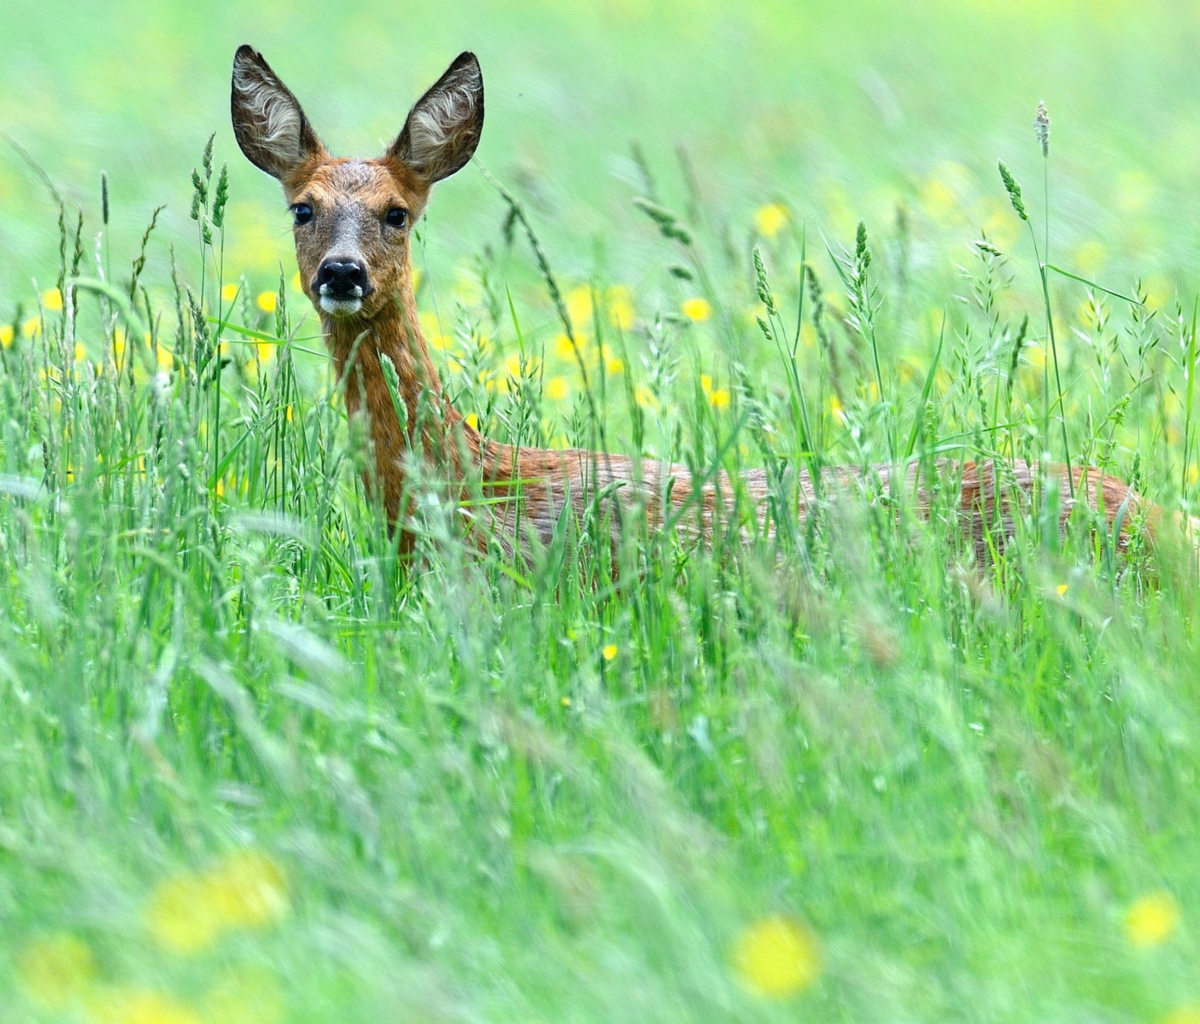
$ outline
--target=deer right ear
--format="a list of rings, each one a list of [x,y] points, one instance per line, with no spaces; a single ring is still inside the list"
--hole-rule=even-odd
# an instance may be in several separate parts
[[[295,97],[275,74],[262,56],[247,45],[242,45],[236,52],[233,65],[231,100],[232,123],[238,144],[245,156],[258,167],[280,180],[284,180],[309,157],[323,153],[324,149]]]

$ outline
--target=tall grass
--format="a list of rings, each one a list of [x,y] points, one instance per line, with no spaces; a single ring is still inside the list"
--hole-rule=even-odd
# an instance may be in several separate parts
[[[730,243],[694,195],[688,215],[649,195],[639,206],[662,233],[660,299],[633,296],[616,281],[560,282],[536,217],[513,200],[510,224],[470,264],[475,295],[453,303],[428,275],[420,294],[454,400],[497,440],[606,447],[684,462],[697,476],[765,464],[772,484],[771,530],[757,532],[740,497],[710,546],[631,530],[618,585],[587,520],[526,562],[500,547],[469,553],[448,510],[420,480],[417,555],[405,562],[359,478],[368,438],[347,428],[338,387],[284,272],[273,300],[250,295],[225,263],[224,187],[210,145],[193,180],[197,250],[172,254],[168,281],[122,269],[99,227],[62,211],[59,279],[1,354],[0,594],[0,1021],[178,1022],[329,1020],[1159,1019],[1195,1002],[1199,732],[1194,559],[1167,525],[1157,546],[1122,555],[1082,512],[1060,536],[1055,493],[1039,494],[994,564],[977,565],[956,521],[955,471],[943,471],[926,519],[903,492],[867,477],[861,502],[832,499],[806,520],[796,516],[797,468],[1062,456],[1120,473],[1169,510],[1193,508],[1195,317],[1050,273],[1043,308],[1025,308],[1009,284],[1029,258],[979,238],[962,251],[962,287],[934,321],[909,287],[904,229],[819,244],[798,210],[744,247]],[[1059,344],[1061,394],[1046,374],[1051,315],[1074,328]]]

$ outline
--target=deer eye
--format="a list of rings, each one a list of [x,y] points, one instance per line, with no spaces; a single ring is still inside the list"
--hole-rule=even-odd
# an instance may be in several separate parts
[[[313,210],[310,204],[303,203],[296,203],[291,208],[294,215],[296,225],[303,225],[308,223],[313,218]]]
[[[388,211],[384,219],[386,224],[391,227],[400,228],[406,227],[407,222],[408,212],[405,208],[395,207]]]

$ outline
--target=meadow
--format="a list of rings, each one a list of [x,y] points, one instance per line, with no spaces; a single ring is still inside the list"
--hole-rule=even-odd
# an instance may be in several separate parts
[[[1196,399],[1200,98],[1194,67],[1200,12],[1177,2],[775,3],[499,2],[453,6],[110,2],[0,8],[0,688],[0,1024],[284,1024],[311,1021],[1095,1021],[1194,1024],[1200,1020],[1200,746],[1197,554],[1174,514],[1195,515],[1200,486]],[[454,400],[492,438],[667,457],[703,475],[737,467],[1022,458],[1096,465],[1129,481],[1166,512],[1154,539],[1122,548],[1081,509],[1061,534],[1052,487],[1022,512],[1010,544],[981,566],[956,521],[953,471],[919,516],[906,496],[873,486],[803,522],[784,509],[772,536],[725,530],[708,546],[669,536],[630,536],[617,583],[590,520],[530,559],[464,547],[453,509],[422,501],[415,558],[404,559],[358,473],[370,453],[345,409],[297,274],[279,187],[245,162],[228,128],[228,65],[246,40],[266,53],[335,152],[376,153],[393,137],[410,103],[461,48],[479,53],[489,117],[476,162],[438,188],[415,245],[422,322]]]

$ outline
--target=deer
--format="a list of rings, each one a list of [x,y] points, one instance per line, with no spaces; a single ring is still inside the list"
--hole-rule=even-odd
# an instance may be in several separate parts
[[[281,183],[292,218],[296,256],[302,289],[317,312],[351,423],[364,417],[373,452],[362,472],[365,487],[381,502],[400,549],[411,555],[415,537],[413,480],[424,466],[436,467],[477,546],[497,537],[506,550],[528,554],[536,544],[549,545],[565,514],[579,524],[602,503],[614,546],[635,521],[652,530],[673,528],[710,542],[739,495],[748,498],[759,527],[770,531],[770,485],[765,469],[746,469],[734,478],[722,471],[697,478],[684,466],[588,450],[517,447],[488,439],[455,408],[443,387],[418,319],[411,258],[412,232],[426,208],[433,186],[469,163],[481,139],[485,111],[482,71],[475,55],[464,51],[412,106],[399,133],[380,158],[335,158],[321,142],[295,96],[254,49],[245,44],[235,52],[230,109],[236,141],[248,161]],[[1058,491],[1061,531],[1077,505],[1086,502],[1122,550],[1153,516],[1139,495],[1121,480],[1091,467],[1013,460],[937,461],[938,471],[950,469],[959,492],[953,506],[957,523],[973,546],[977,565],[985,565],[1014,532],[1014,519],[1040,489]],[[930,491],[913,465],[826,466],[817,474],[798,468],[791,489],[800,522],[830,496],[861,492],[868,474],[883,488],[902,486],[925,516],[931,513]],[[462,501],[473,489],[487,501]]]

